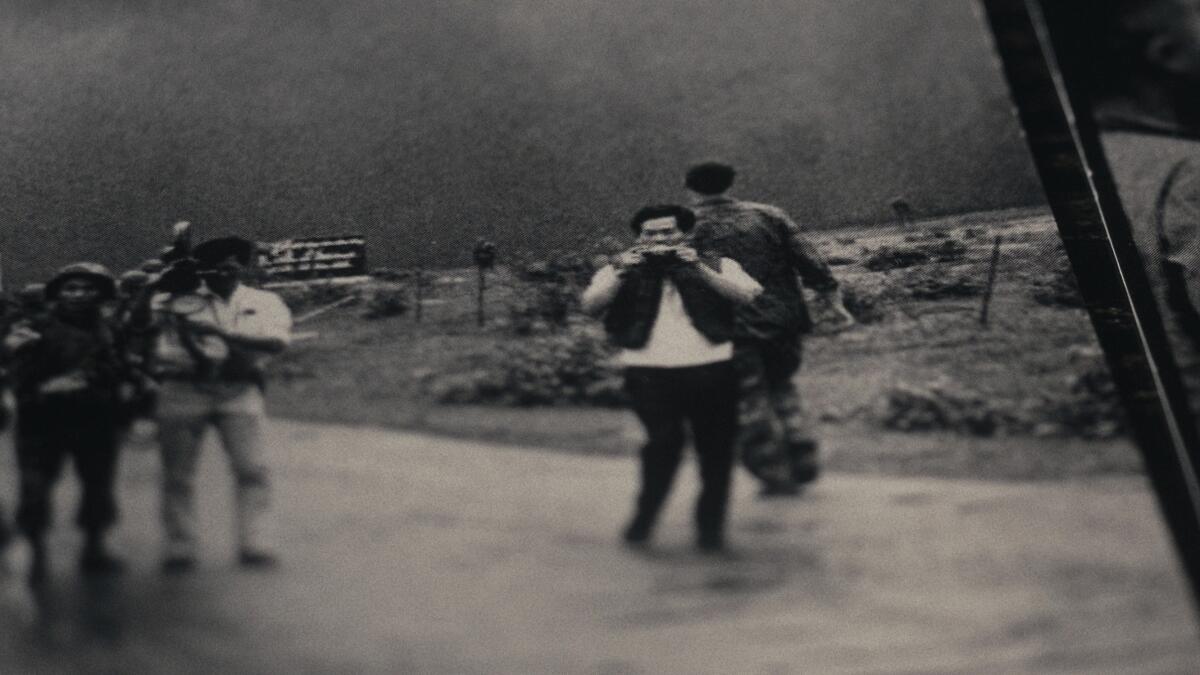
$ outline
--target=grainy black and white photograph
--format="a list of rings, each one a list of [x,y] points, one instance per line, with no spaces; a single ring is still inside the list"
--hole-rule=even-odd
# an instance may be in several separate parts
[[[1200,661],[1194,594],[1163,519],[1131,425],[1049,206],[980,1],[768,0],[737,7],[708,0],[308,1],[116,2],[4,4],[0,17],[0,364],[4,394],[0,440],[0,671],[18,673],[732,673],[1193,672]]]

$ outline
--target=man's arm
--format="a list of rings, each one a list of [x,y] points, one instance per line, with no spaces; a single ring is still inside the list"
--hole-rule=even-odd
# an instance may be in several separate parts
[[[737,304],[750,304],[763,292],[763,287],[745,272],[737,262],[728,258],[721,258],[719,271],[699,262],[695,249],[685,248],[680,251],[680,258],[692,268],[704,282],[720,295]]]
[[[620,288],[621,279],[614,265],[606,265],[597,271],[588,287],[581,295],[581,307],[584,312],[590,315],[597,315],[604,311],[614,300]]]
[[[792,266],[800,277],[805,287],[823,293],[836,289],[838,284],[830,268],[816,247],[804,234],[799,225],[780,209],[769,207],[764,210],[765,215],[772,221],[789,253]]]
[[[855,323],[855,319],[845,307],[839,284],[817,248],[804,235],[800,227],[784,212],[778,209],[772,209],[767,213],[777,224],[784,237],[794,268],[806,287],[812,289],[818,293],[819,300],[833,316],[837,317],[837,323],[844,327]]]
[[[279,297],[273,294],[264,294],[254,306],[255,316],[253,324],[245,328],[223,328],[212,323],[187,321],[187,329],[195,335],[214,335],[225,341],[231,348],[275,354],[282,352],[290,345],[291,314],[287,307]]]

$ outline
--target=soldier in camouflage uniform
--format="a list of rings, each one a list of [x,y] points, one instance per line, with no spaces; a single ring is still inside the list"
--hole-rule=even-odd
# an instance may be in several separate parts
[[[802,363],[802,335],[813,327],[799,281],[821,294],[822,301],[846,326],[854,322],[843,306],[837,281],[815,247],[804,237],[799,227],[780,208],[733,199],[725,194],[736,176],[733,167],[710,161],[693,167],[687,174],[686,185],[697,197],[694,209],[698,217],[694,237],[697,246],[706,247],[738,262],[765,290],[753,304],[739,308],[734,359],[741,377],[739,448],[743,465],[764,484],[764,495],[795,495],[803,485],[816,479],[819,472],[817,440],[813,436],[792,378]]]
[[[114,483],[121,430],[122,391],[129,374],[122,355],[120,331],[101,309],[115,294],[115,281],[104,267],[91,263],[78,263],[63,268],[45,287],[50,309],[24,318],[9,328],[2,344],[11,365],[18,406],[16,449],[20,486],[17,526],[32,548],[31,582],[37,583],[45,577],[48,567],[44,536],[51,523],[52,491],[60,476],[65,459],[69,456],[83,488],[76,521],[86,536],[80,562],[83,572],[118,572],[122,564],[106,550],[105,535],[117,518]]]

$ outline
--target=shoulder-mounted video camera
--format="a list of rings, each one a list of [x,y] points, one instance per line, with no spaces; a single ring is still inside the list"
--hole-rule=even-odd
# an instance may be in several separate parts
[[[203,311],[208,305],[207,301],[198,293],[203,284],[203,276],[195,259],[188,257],[175,260],[169,263],[151,287],[156,292],[169,295],[162,309],[170,313],[184,316]]]

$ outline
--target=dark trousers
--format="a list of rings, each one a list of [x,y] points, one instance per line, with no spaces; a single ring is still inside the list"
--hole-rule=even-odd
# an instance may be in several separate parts
[[[634,367],[626,369],[626,387],[634,410],[645,428],[648,439],[641,452],[641,489],[636,501],[635,524],[646,529],[652,527],[668,495],[680,463],[685,442],[685,422],[690,428],[699,462],[702,487],[695,509],[696,525],[701,536],[719,537],[723,532],[730,489],[734,442],[737,428],[738,377],[731,361],[699,366],[675,368],[654,368]]]
[[[117,517],[117,506],[114,491],[120,430],[113,421],[98,415],[82,417],[72,415],[58,419],[56,425],[45,419],[26,421],[19,418],[16,439],[16,448],[20,481],[16,524],[19,530],[30,538],[39,538],[52,523],[52,492],[60,477],[64,462],[69,455],[82,488],[75,524],[90,534],[100,534],[113,525]]]
[[[2,550],[11,542],[12,534],[4,510],[0,507],[0,550]]]

